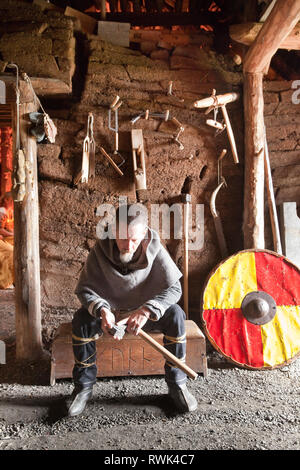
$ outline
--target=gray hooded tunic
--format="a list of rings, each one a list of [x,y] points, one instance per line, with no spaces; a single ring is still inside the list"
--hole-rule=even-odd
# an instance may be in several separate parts
[[[182,294],[180,280],[182,274],[166,250],[161,243],[157,232],[149,228],[147,235],[142,241],[133,257],[132,261],[125,265],[121,263],[117,246],[114,239],[107,238],[103,240],[99,239],[89,254],[79,279],[75,292],[81,303],[88,310],[90,314],[96,317],[100,317],[100,310],[103,306],[113,310],[133,310],[143,306],[147,307],[151,312],[150,320],[158,320],[169,306],[178,302]]]

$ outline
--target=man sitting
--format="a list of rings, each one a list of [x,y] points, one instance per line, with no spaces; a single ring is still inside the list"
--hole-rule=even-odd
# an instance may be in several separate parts
[[[75,362],[73,370],[74,388],[68,413],[71,417],[80,414],[84,409],[88,400],[92,397],[92,390],[95,383],[97,374],[95,336],[107,332],[124,313],[128,316],[127,331],[134,335],[138,335],[141,328],[150,331],[156,329],[164,334],[164,346],[177,357],[184,361],[186,352],[185,313],[177,303],[182,295],[180,280],[181,273],[160,241],[158,234],[147,226],[147,217],[144,207],[138,204],[118,207],[116,213],[113,236],[97,240],[94,247],[90,252],[80,276],[75,292],[83,306],[74,315],[72,323],[72,337]],[[196,410],[197,402],[187,389],[186,384],[187,378],[185,373],[170,363],[165,362],[165,378],[169,392],[177,409],[184,412]]]

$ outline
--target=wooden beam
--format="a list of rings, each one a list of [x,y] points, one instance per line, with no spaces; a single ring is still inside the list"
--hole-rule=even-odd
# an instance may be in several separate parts
[[[161,42],[167,43],[170,47],[174,47],[180,45],[187,45],[191,44],[193,45],[212,46],[213,42],[213,33],[207,32],[202,30],[197,32],[193,31],[188,32],[186,31],[172,31],[164,29],[158,30],[130,29],[129,34],[129,38],[130,42],[140,43],[145,41],[156,42],[156,43]]]
[[[224,18],[223,14],[219,12],[205,12],[197,14],[193,14],[188,12],[174,13],[165,12],[149,13],[144,12],[140,13],[135,12],[111,13],[107,12],[106,15],[106,21],[113,21],[129,23],[133,26],[163,26],[170,27],[176,25],[194,25],[198,27],[201,25],[210,25],[217,24],[218,20]],[[101,13],[88,12],[87,14],[98,21],[101,21]]]
[[[22,360],[34,360],[40,358],[43,354],[41,331],[40,281],[39,234],[38,180],[37,175],[37,148],[36,139],[29,132],[30,123],[27,117],[30,112],[37,111],[36,105],[33,101],[24,103],[20,93],[20,138],[25,157],[25,196],[22,202],[14,202],[14,265],[15,271],[16,343],[16,358]],[[14,106],[13,125],[13,131],[15,137],[17,124],[16,113],[16,106]],[[23,82],[23,89],[29,86]],[[17,164],[14,160],[14,169]],[[13,145],[16,147],[16,140]],[[14,158],[16,161],[16,151]]]
[[[244,219],[243,223],[244,241],[244,249],[255,248],[264,249],[264,149],[264,116],[263,111],[264,107],[263,92],[263,73],[246,73],[244,76],[244,94],[245,160],[245,170],[244,177],[245,181],[244,190]]]
[[[252,22],[253,23],[246,23],[234,25],[231,25],[229,29],[230,33],[230,37],[235,41],[242,44],[250,46],[256,39],[264,24]],[[278,47],[280,49],[296,50],[300,50],[300,22],[294,28]]]
[[[250,47],[244,59],[244,72],[258,73],[262,72],[266,73],[268,70],[270,62],[280,45],[287,37],[296,25],[300,18],[300,0],[278,0],[257,36],[255,41]]]
[[[65,95],[69,95],[72,91],[71,87],[61,80],[52,78],[42,77],[30,77],[31,82],[33,87],[35,91],[38,96],[50,96]],[[31,92],[27,86],[24,81],[20,81],[20,90],[22,94],[23,103],[27,100],[31,101]],[[4,81],[7,85],[14,84],[16,80],[15,75],[8,73],[0,74],[0,80]],[[11,93],[7,96],[9,96],[9,101],[11,101]],[[13,93],[14,99],[15,101],[15,93]]]

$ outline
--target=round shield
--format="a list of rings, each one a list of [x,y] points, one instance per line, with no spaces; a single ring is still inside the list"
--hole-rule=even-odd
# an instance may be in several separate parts
[[[208,339],[217,350],[229,360],[243,367],[254,369],[259,369],[280,367],[294,360],[300,353],[300,270],[286,258],[273,252],[266,250],[245,250],[231,256],[216,267],[210,275],[203,291],[202,322]]]

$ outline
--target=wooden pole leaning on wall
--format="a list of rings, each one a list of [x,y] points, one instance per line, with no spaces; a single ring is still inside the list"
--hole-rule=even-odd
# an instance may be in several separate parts
[[[25,158],[25,194],[22,201],[14,202],[14,259],[15,281],[16,335],[16,359],[31,361],[41,358],[43,353],[41,330],[40,276],[39,237],[39,215],[38,192],[37,161],[37,146],[35,137],[31,136],[29,132],[30,123],[28,117],[28,113],[37,111],[36,104],[28,99],[31,94],[27,84],[23,82],[21,87],[22,91],[20,95],[20,142]],[[13,127],[15,135],[17,124],[17,116],[16,109],[14,109]],[[23,95],[27,98],[22,102]]]

